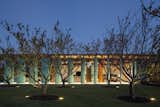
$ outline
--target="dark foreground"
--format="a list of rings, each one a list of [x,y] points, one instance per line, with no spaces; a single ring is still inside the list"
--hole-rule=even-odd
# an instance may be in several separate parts
[[[12,87],[6,88],[8,87],[0,87],[0,107],[160,107],[160,103],[159,101],[150,103],[132,103],[123,101],[118,99],[117,97],[121,95],[126,95],[128,91],[126,86],[120,86],[119,88],[111,87],[105,87],[101,85],[100,86],[92,85],[84,85],[86,86],[76,85],[71,88],[57,88],[59,87],[52,85],[54,86],[50,86],[48,90],[48,94],[56,95],[60,97],[64,97],[64,99],[63,100],[53,101],[51,100],[47,101],[43,101],[31,100],[27,98],[25,98],[25,96],[36,95],[41,93],[41,89],[38,89],[31,86],[21,86],[18,88]],[[160,87],[138,85],[135,89],[136,91],[136,95],[138,95],[150,97],[156,97],[156,99],[160,100]]]

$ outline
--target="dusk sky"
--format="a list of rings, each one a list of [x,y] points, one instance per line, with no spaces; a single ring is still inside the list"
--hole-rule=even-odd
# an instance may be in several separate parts
[[[16,24],[16,23],[20,22],[31,25],[32,27],[36,27],[38,26],[43,28],[50,32],[53,28],[53,27],[57,20],[59,20],[62,27],[63,28],[70,28],[72,29],[71,33],[74,38],[79,41],[88,41],[91,39],[95,39],[99,37],[103,37],[106,31],[106,29],[112,28],[113,26],[117,26],[117,16],[124,17],[130,12],[134,13],[138,12],[140,8],[140,4],[139,0],[0,0],[0,20],[6,20],[10,23]],[[1,33],[0,37],[4,36]]]

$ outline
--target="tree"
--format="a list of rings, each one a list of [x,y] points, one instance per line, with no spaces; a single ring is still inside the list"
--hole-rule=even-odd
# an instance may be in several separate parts
[[[132,20],[130,16],[128,16],[123,19],[118,19],[119,26],[119,30],[117,34],[117,38],[116,43],[117,43],[116,47],[118,51],[120,60],[119,61],[118,67],[120,71],[121,72],[122,72],[129,82],[129,95],[132,100],[134,97],[134,86],[137,80],[139,80],[138,76],[140,73],[141,72],[137,72],[137,59],[134,57],[133,56],[130,60],[129,57],[127,62],[126,58],[127,60],[127,55],[132,54],[130,53],[134,52],[132,45],[132,40],[134,40],[134,37],[138,29],[137,30],[137,25],[136,25],[137,23]],[[143,50],[144,42],[142,39],[141,51]]]
[[[100,50],[101,48],[101,41],[99,38],[95,40],[93,40],[85,44],[83,44],[79,45],[79,49],[81,52],[80,51],[81,55],[81,83],[85,83],[86,80],[90,81],[90,79],[89,78],[85,78],[85,76],[90,75],[91,75],[91,82],[94,82],[96,84],[98,81],[97,82],[98,78],[98,62],[99,62],[97,57],[97,53],[98,54],[102,51]],[[92,54],[94,56],[93,59],[94,60],[86,60],[84,57],[84,55],[89,55],[87,54]],[[90,69],[90,71],[87,71],[87,69]]]
[[[5,33],[8,33],[11,38],[12,36],[12,41],[16,42],[13,44],[15,44],[14,47],[17,47],[17,53],[15,55],[16,60],[17,58],[16,64],[14,64],[15,70],[16,68],[17,73],[17,77],[16,82],[22,82],[22,79],[23,81],[24,82],[25,82],[24,77],[23,80],[22,78],[20,80],[20,77],[22,77],[22,76],[25,77],[25,64],[24,64],[27,59],[28,62],[28,56],[25,55],[30,54],[29,51],[30,53],[30,49],[28,41],[26,37],[26,33],[28,37],[29,33],[29,26],[27,25],[25,26],[24,24],[20,23],[19,23],[15,25],[10,24],[6,21],[2,21],[1,26],[2,24],[2,28],[7,32]],[[13,60],[12,63],[16,63],[15,62],[15,60]],[[12,54],[11,56],[13,56]],[[20,75],[19,77],[18,75]]]
[[[107,62],[107,71],[110,71],[109,66],[110,64],[115,65],[120,72],[120,76],[118,77],[120,81],[123,80],[122,75],[123,74],[128,81],[129,83],[129,95],[131,99],[134,98],[134,91],[133,91],[135,83],[139,80],[140,80],[139,75],[141,75],[142,72],[137,72],[137,60],[139,60],[135,57],[129,58],[129,55],[134,53],[135,55],[138,54],[139,51],[133,49],[138,49],[134,47],[134,45],[139,48],[140,52],[144,53],[148,52],[148,49],[144,48],[147,43],[148,42],[144,36],[144,35],[136,35],[139,34],[139,30],[140,28],[139,23],[135,16],[133,17],[132,17],[129,15],[122,19],[121,20],[118,16],[118,24],[119,26],[117,30],[111,29],[111,30],[108,35],[110,36],[107,36],[103,39],[104,43],[103,48],[103,52],[107,54],[108,55]],[[119,59],[115,59],[118,61],[113,60],[115,61],[113,62],[112,58],[109,57],[110,54],[117,54],[117,57],[119,57]],[[141,37],[140,38],[140,40],[139,44],[134,44],[134,43],[136,40],[137,36]],[[109,84],[110,80],[110,75],[107,75],[108,81]],[[107,73],[110,74],[110,72]]]
[[[148,2],[147,1],[144,2],[144,0],[141,0],[141,5],[142,5],[142,7],[147,13],[155,17],[157,17],[160,18],[160,5],[157,5],[158,4],[158,0],[157,0],[157,2],[156,2],[156,0],[148,0]],[[146,3],[145,3],[146,2]],[[157,4],[156,4],[157,3]]]
[[[37,34],[31,38],[30,42],[32,57],[31,57],[33,61],[32,66],[33,64],[36,68],[35,69],[37,72],[34,71],[34,70],[30,72],[28,72],[30,76],[33,80],[38,82],[39,84],[39,82],[38,78],[32,77],[34,76],[38,76],[38,73],[37,75],[38,71],[40,71],[41,79],[41,83],[44,96],[45,94],[46,96],[47,92],[48,83],[50,79],[50,71],[47,64],[46,65],[47,59],[45,58],[45,54],[43,57],[43,51],[45,44],[45,35],[46,37],[45,31],[42,31],[41,33],[40,29],[37,31],[36,32]],[[39,68],[40,67],[42,68]]]
[[[15,38],[17,44],[18,50],[18,52],[16,58],[18,58],[18,64],[17,69],[20,69],[20,70],[19,74],[23,72],[24,72],[28,75],[30,79],[30,83],[37,84],[41,84],[38,82],[40,82],[38,78],[38,74],[40,73],[42,82],[42,90],[44,95],[48,94],[47,93],[47,87],[49,79],[50,72],[49,74],[48,72],[50,71],[46,71],[46,70],[42,68],[46,65],[41,64],[43,63],[44,56],[43,55],[43,51],[45,44],[44,40],[45,40],[46,35],[46,31],[44,29],[44,31],[39,28],[34,28],[33,30],[27,25],[21,24],[23,23],[19,23],[16,25],[12,25],[7,22],[5,22],[2,24],[4,29],[14,38]],[[21,69],[19,68],[23,68]]]
[[[106,65],[103,61],[103,67],[105,70],[106,74],[107,84],[110,85],[111,71],[110,67],[111,65],[112,60],[109,58],[110,54],[115,54],[117,50],[116,50],[115,46],[116,48],[116,40],[115,36],[117,36],[113,33],[115,33],[114,29],[112,27],[112,30],[108,33],[107,34],[103,39],[103,43],[102,52],[107,55],[106,63],[107,61]],[[104,66],[107,65],[106,67]]]
[[[2,53],[2,57],[1,60],[3,64],[4,75],[3,80],[9,85],[12,83],[10,82],[14,82],[14,65],[16,65],[15,61],[14,63],[15,57],[14,58],[15,50],[11,45],[10,37],[8,36],[7,36],[5,41],[6,43],[6,47],[1,46],[0,49]]]
[[[150,70],[149,75],[153,75],[149,78],[157,78],[159,75],[157,71],[159,70],[157,69],[159,66],[159,55],[158,51],[160,50],[159,46],[160,48],[160,35],[159,31],[160,27],[159,28],[160,24],[159,26],[160,13],[160,9],[159,7],[160,5],[158,4],[158,0],[157,1],[155,0],[154,1],[150,0],[145,2],[142,0],[141,1],[141,5],[143,12],[142,12],[144,16],[147,16],[151,18],[146,18],[144,17],[147,22],[153,25],[154,23],[154,26],[151,26],[152,32],[151,40],[152,40],[150,44],[151,44],[151,48],[150,53],[154,54],[152,53],[156,54],[156,58],[152,61],[152,63],[149,67]],[[151,79],[151,81],[153,80],[155,79]],[[149,20],[153,19],[152,20],[152,21]]]
[[[64,54],[68,55],[72,54],[75,47],[75,42],[71,36],[70,31],[72,29],[67,29],[66,32],[63,32],[59,27],[59,23],[58,21],[54,27],[54,31],[56,36],[55,37],[53,40],[53,42],[51,42],[51,46],[54,46],[54,56],[53,63],[56,75],[57,81],[58,83],[58,80],[59,76],[62,82],[62,87],[65,87],[65,83],[67,80],[70,84],[73,80],[73,75],[76,70],[73,69],[75,68],[73,63],[73,59],[72,59],[69,57],[64,56],[64,58],[61,58],[61,55],[66,55]],[[64,65],[68,65],[68,70],[67,68],[66,70],[67,66]],[[62,70],[63,69],[65,70]]]
[[[148,74],[147,73],[148,69],[147,68],[152,62],[153,61],[152,57],[153,51],[153,47],[154,41],[152,41],[153,32],[153,28],[150,26],[149,22],[150,20],[145,13],[142,13],[142,20],[140,21],[135,19],[137,18],[129,16],[128,16],[123,19],[118,19],[118,23],[119,27],[117,32],[114,33],[115,36],[116,34],[115,45],[116,53],[119,53],[119,58],[118,65],[117,67],[120,71],[125,77],[129,82],[129,95],[131,99],[133,99],[135,98],[134,89],[135,84],[142,79],[142,75]],[[138,59],[137,54],[138,56],[143,55],[143,57],[142,59]],[[130,54],[135,54],[135,57],[130,58]],[[144,55],[147,54],[150,56],[148,58]]]

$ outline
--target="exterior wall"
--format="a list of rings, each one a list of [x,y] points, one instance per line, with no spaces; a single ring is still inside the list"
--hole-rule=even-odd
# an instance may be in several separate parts
[[[25,64],[24,59],[20,58],[19,57],[18,62],[17,66],[18,66],[16,70],[17,74],[16,72],[17,75],[15,77],[15,82],[17,83],[24,84],[25,82],[25,78],[26,80],[25,76],[26,72],[25,71]]]
[[[3,75],[4,81],[7,81],[11,83],[14,82],[14,66],[12,65],[15,65],[11,62],[7,61],[6,62],[4,66],[4,74]]]
[[[103,75],[103,68],[101,63],[99,63],[98,66],[98,82],[104,82]]]
[[[69,75],[67,79],[68,79],[68,83],[70,84],[74,82],[73,68],[74,68],[73,62],[72,59],[69,58],[68,61],[68,75]]]
[[[36,80],[40,79],[41,83],[45,83],[45,78],[49,78],[49,83],[62,84],[61,76],[60,72],[63,74],[62,77],[66,77],[67,78],[66,81],[68,84],[109,84],[114,82],[117,83],[117,82],[121,84],[121,82],[126,82],[128,81],[126,77],[122,72],[122,67],[121,62],[119,59],[114,61],[115,60],[109,60],[106,58],[101,59],[97,56],[93,56],[90,58],[84,58],[86,57],[80,58],[71,58],[73,57],[67,58],[65,59],[61,58],[57,60],[57,64],[52,66],[51,69],[49,65],[50,63],[48,59],[44,59],[41,61],[41,65],[36,64],[38,63],[36,63],[29,69],[31,73],[31,77],[26,77],[25,64],[25,63],[24,59],[19,59],[18,62],[18,68],[14,70],[14,66],[12,65],[6,64],[4,67],[4,79],[6,79],[6,77],[11,71],[11,70],[15,71],[10,75],[13,75],[11,81],[10,79],[11,84],[14,82],[24,84],[27,82],[32,84],[35,83],[34,80],[35,79]],[[132,73],[136,74],[137,72],[137,63],[135,62],[129,62],[124,64],[127,66],[131,64],[132,65],[130,69],[132,69],[131,72]],[[43,72],[43,76],[39,75]],[[39,65],[41,68],[42,69],[38,69]],[[59,69],[59,67],[62,67],[62,69]],[[133,66],[134,68],[134,69],[132,68]],[[32,79],[33,78],[34,76],[34,79]]]

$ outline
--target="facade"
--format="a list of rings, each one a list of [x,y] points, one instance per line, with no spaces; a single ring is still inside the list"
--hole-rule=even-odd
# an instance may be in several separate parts
[[[126,55],[112,54],[108,55],[102,54],[72,54],[65,55],[67,54],[63,55],[42,55],[39,61],[32,60],[31,62],[27,62],[25,58],[18,56],[20,55],[14,56],[17,59],[14,63],[14,60],[10,61],[8,60],[3,63],[3,67],[1,67],[1,79],[2,77],[1,82],[5,82],[8,81],[12,84],[32,84],[38,82],[43,83],[47,82],[51,84],[62,84],[62,80],[65,80],[66,83],[71,84],[109,84],[107,83],[116,84],[124,84],[128,82],[128,80],[122,68],[122,61],[120,60],[123,60],[123,66],[127,66],[126,67],[130,72],[128,73],[133,73],[135,74],[141,70],[142,69],[139,63],[142,60],[147,60],[151,58],[153,56],[145,55]],[[27,60],[33,59],[32,57],[28,57]]]

